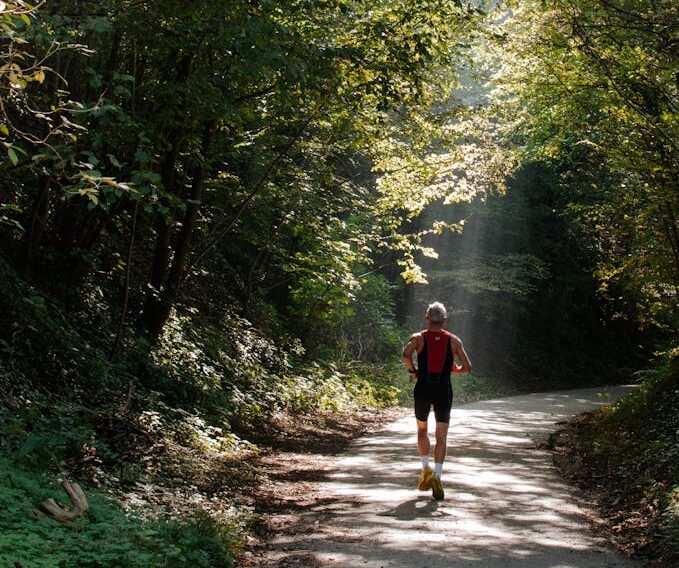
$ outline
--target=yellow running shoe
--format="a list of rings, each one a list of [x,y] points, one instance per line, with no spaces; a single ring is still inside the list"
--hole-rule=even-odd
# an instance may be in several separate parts
[[[434,499],[439,500],[444,500],[444,491],[440,480],[437,476],[432,475],[430,479],[430,486],[432,490],[432,495]]]
[[[420,477],[418,486],[418,490],[425,491],[431,488],[431,481],[433,473],[432,469],[428,466],[424,468],[423,467]]]

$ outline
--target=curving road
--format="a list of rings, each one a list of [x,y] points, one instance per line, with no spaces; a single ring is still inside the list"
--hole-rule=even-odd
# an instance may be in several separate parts
[[[319,566],[357,568],[460,568],[583,568],[632,567],[638,564],[614,551],[592,529],[585,515],[586,507],[554,469],[549,452],[540,448],[557,422],[610,401],[634,387],[614,387],[601,396],[601,388],[535,394],[481,402],[454,408],[449,436],[449,453],[444,469],[443,481],[447,496],[443,502],[434,501],[429,494],[415,491],[420,465],[416,453],[414,420],[409,413],[378,433],[356,440],[346,454],[325,461],[322,468],[328,473],[308,488],[311,501],[285,522],[285,530],[270,545],[261,566]]]

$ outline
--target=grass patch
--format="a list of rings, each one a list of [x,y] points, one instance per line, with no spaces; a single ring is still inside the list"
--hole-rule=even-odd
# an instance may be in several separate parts
[[[108,567],[135,568],[154,566],[230,568],[233,564],[231,549],[236,548],[235,527],[204,516],[198,516],[181,520],[156,518],[145,519],[141,511],[131,510],[111,496],[97,490],[86,489],[91,515],[65,523],[60,523],[37,512],[38,506],[45,498],[54,497],[58,502],[68,500],[56,481],[39,472],[21,467],[6,457],[0,457],[0,510],[4,511],[0,518],[0,567],[13,568],[17,565],[34,568]]]

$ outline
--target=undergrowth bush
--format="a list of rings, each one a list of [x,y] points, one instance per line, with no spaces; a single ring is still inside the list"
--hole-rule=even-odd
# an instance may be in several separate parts
[[[104,386],[114,388],[118,383],[117,367],[109,362],[105,342],[108,337],[106,333],[95,333],[99,326],[94,316],[81,321],[77,313],[67,315],[61,304],[21,278],[0,258],[0,322],[0,377],[2,390],[0,395],[17,395],[35,388],[56,391],[65,391],[75,394],[82,391],[91,393]]]
[[[613,405],[602,410],[600,418],[591,440],[595,454],[602,460],[611,460],[611,464],[622,456],[630,460],[639,472],[647,472],[650,476],[655,476],[669,483],[679,484],[679,357],[644,373],[639,388]]]
[[[679,358],[675,355],[653,369],[644,372],[639,388],[609,407],[605,407],[594,415],[590,428],[581,433],[581,443],[588,461],[601,474],[619,486],[627,489],[626,499],[634,500],[636,505],[655,516],[653,532],[655,536],[654,554],[665,559],[667,566],[675,566],[679,558]]]
[[[454,401],[460,403],[470,402],[505,396],[509,394],[513,394],[506,385],[501,385],[487,376],[470,373],[464,375],[456,374],[452,375]]]
[[[658,521],[658,527],[666,542],[665,548],[669,550],[668,554],[673,554],[675,558],[679,558],[679,485],[676,485],[666,496],[666,501],[667,505]]]
[[[346,412],[364,406],[379,408],[398,404],[402,388],[392,365],[381,366],[365,364],[344,365],[339,367],[331,363],[324,365],[314,363],[305,369],[303,375],[289,378],[287,384],[287,401],[291,409],[298,412],[314,409],[325,411],[341,411]]]
[[[174,314],[165,329],[161,340],[150,356],[156,368],[155,379],[146,385],[163,392],[171,390],[174,404],[199,403],[220,425],[241,431],[256,428],[275,411],[287,409],[295,412],[318,411],[348,411],[362,406],[383,407],[398,403],[403,382],[399,384],[393,363],[380,365],[366,362],[345,362],[340,364],[319,361],[305,362],[301,356],[305,352],[297,340],[286,338],[284,348],[252,328],[248,321],[233,314],[226,315],[216,324]]]

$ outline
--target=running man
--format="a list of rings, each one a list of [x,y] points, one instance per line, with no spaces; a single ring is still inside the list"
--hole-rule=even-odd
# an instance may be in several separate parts
[[[422,469],[418,489],[424,491],[432,489],[433,498],[440,500],[445,497],[441,482],[442,468],[446,453],[447,436],[453,397],[450,375],[454,373],[468,373],[471,369],[471,363],[459,338],[442,328],[448,319],[445,306],[439,302],[434,302],[428,306],[426,313],[427,329],[412,335],[403,351],[403,360],[412,379],[417,381],[414,390],[415,413],[417,425],[418,448],[422,463]],[[428,416],[433,405],[436,421],[436,442],[434,450],[434,471],[429,466],[430,443],[428,433]],[[413,356],[417,352],[417,369],[414,365]]]

